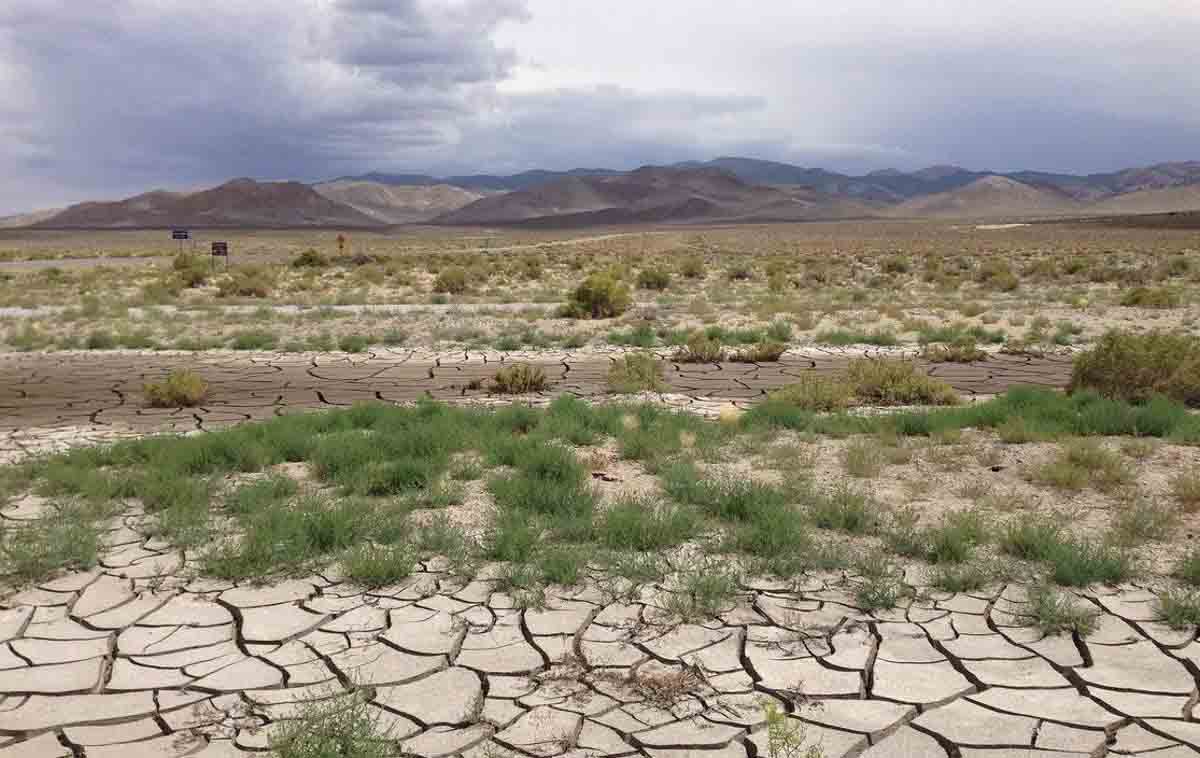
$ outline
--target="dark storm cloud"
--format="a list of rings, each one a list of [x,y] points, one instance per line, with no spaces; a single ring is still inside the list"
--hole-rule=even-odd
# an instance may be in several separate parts
[[[854,171],[954,162],[974,168],[1093,171],[1200,156],[1200,73],[1195,65],[1200,13],[1197,0],[1008,0],[1004,3],[965,3],[946,0],[765,0],[747,7],[709,0],[335,0],[0,0],[0,213],[160,187],[187,188],[242,175],[312,180],[372,169],[450,173],[638,164],[740,154]]]

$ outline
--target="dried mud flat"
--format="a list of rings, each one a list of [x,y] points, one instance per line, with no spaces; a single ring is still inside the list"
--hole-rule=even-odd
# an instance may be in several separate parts
[[[393,587],[357,588],[332,571],[261,586],[199,578],[196,553],[149,536],[152,520],[132,504],[106,526],[99,567],[3,594],[0,604],[0,758],[199,756],[216,758],[264,753],[278,729],[314,703],[354,689],[403,753],[425,758],[580,755],[661,758],[752,758],[769,753],[764,702],[775,702],[805,726],[806,740],[826,756],[1175,756],[1200,754],[1200,727],[1195,720],[1200,653],[1194,628],[1177,631],[1164,623],[1149,584],[1073,592],[1071,599],[1098,614],[1091,633],[1046,636],[1034,629],[1026,585],[1011,582],[968,593],[939,592],[921,566],[906,569],[904,598],[891,610],[866,611],[857,598],[863,578],[851,571],[811,573],[790,582],[748,577],[714,618],[689,624],[672,615],[674,585],[666,582],[634,587],[595,568],[575,588],[550,587],[543,607],[528,607],[504,590],[499,566],[485,565],[470,577],[456,576],[441,558],[423,561],[417,572]],[[601,396],[609,358],[594,354],[440,354],[385,350],[365,355],[171,354],[33,354],[0,356],[4,454],[164,430],[195,431],[291,412],[345,406],[364,400],[407,402],[429,395],[442,400],[486,402],[486,392],[465,389],[504,363],[531,362],[546,367],[553,393]],[[854,353],[810,350],[774,364],[666,365],[670,402],[693,411],[747,404],[805,371],[837,371]],[[1034,360],[998,355],[981,364],[936,366],[930,369],[967,395],[991,395],[1013,385],[1063,386],[1071,365],[1065,356]],[[140,384],[181,367],[195,368],[213,383],[214,399],[203,408],[164,412],[143,407]],[[48,515],[48,503],[30,496],[0,511],[10,527]]]
[[[487,383],[502,365],[525,362],[542,367],[551,383],[541,400],[565,392],[585,398],[605,395],[605,379],[613,357],[621,353],[475,352],[442,353],[385,349],[363,354],[290,354],[121,352],[113,353],[80,352],[0,354],[0,462],[34,451],[151,432],[183,432],[208,429],[293,412],[336,408],[371,401],[410,403],[427,396],[442,401],[489,401]],[[714,411],[727,404],[746,405],[808,371],[830,373],[843,369],[850,358],[864,356],[863,352],[817,349],[791,352],[776,364],[678,364],[664,358],[667,403],[700,411]],[[1070,375],[1070,359],[1066,356],[1029,357],[994,354],[986,361],[973,364],[942,364],[925,367],[966,396],[990,396],[1016,385],[1064,387]],[[212,397],[200,408],[162,410],[145,407],[142,383],[159,379],[174,369],[194,369],[212,384]]]
[[[268,749],[272,733],[311,703],[353,688],[369,696],[369,707],[405,754],[423,756],[621,756],[734,758],[767,754],[763,701],[774,701],[806,724],[806,739],[826,756],[969,756],[1194,755],[1200,748],[1200,726],[1193,720],[1200,655],[1194,631],[1176,632],[1157,620],[1153,595],[1134,585],[1079,596],[1100,615],[1095,631],[1086,637],[1045,637],[1027,625],[1028,603],[1021,585],[1000,586],[964,595],[926,588],[918,571],[905,577],[915,595],[893,610],[868,613],[856,607],[853,574],[809,575],[794,583],[749,579],[715,618],[701,624],[682,624],[667,612],[669,591],[656,585],[631,592],[596,573],[576,588],[551,590],[545,608],[523,608],[498,589],[487,565],[472,579],[454,577],[435,559],[398,585],[367,592],[325,574],[259,587],[195,578],[189,554],[140,535],[145,516],[133,510],[111,524],[100,569],[68,575],[6,597],[0,616],[0,756],[32,758],[248,755]],[[37,519],[35,503],[4,518]]]

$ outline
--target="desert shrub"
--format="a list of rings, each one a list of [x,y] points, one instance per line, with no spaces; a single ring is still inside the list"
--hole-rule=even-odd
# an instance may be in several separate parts
[[[699,279],[704,277],[706,272],[703,259],[699,257],[691,257],[683,260],[680,265],[680,274],[686,278],[691,279]]]
[[[274,277],[266,267],[259,265],[246,265],[232,268],[218,285],[220,297],[248,297],[265,298],[270,295],[275,283]]]
[[[661,392],[665,387],[661,362],[653,355],[645,353],[632,353],[614,361],[609,370],[607,377],[607,385],[609,392],[616,394],[629,394],[641,392]]]
[[[461,294],[467,291],[468,277],[466,270],[462,267],[454,266],[441,271],[437,276],[433,284],[434,293],[455,294]]]
[[[639,288],[644,289],[658,291],[664,291],[670,286],[670,273],[664,269],[656,268],[647,268],[638,273],[637,284]]]
[[[857,359],[850,362],[846,375],[856,397],[864,404],[881,405],[956,405],[960,398],[948,384],[919,372],[913,363],[904,361]]]
[[[492,388],[494,392],[502,394],[524,394],[543,391],[547,387],[548,381],[545,372],[542,368],[526,364],[516,364],[501,369],[494,375]]]
[[[628,287],[610,274],[593,274],[585,279],[571,294],[568,302],[563,310],[563,315],[574,318],[611,318],[623,314],[633,303]]]
[[[1130,307],[1138,307],[1154,309],[1168,309],[1178,307],[1181,301],[1179,293],[1173,289],[1162,287],[1153,288],[1147,287],[1137,287],[1125,292],[1120,299],[1120,305]]]
[[[948,344],[939,344],[927,345],[922,351],[921,357],[926,360],[935,363],[951,362],[956,363],[966,363],[986,360],[987,352],[979,348],[973,338],[967,337]]]
[[[231,345],[232,349],[242,351],[250,351],[271,350],[276,347],[279,338],[275,333],[265,330],[255,329],[234,332]]]
[[[1007,262],[1000,259],[991,259],[982,263],[976,271],[975,280],[982,286],[990,289],[1007,292],[1015,290],[1019,285],[1018,279]]]
[[[1156,331],[1141,335],[1118,331],[1110,331],[1104,335],[1094,347],[1076,357],[1069,390],[1073,392],[1085,389],[1093,390],[1104,396],[1132,402],[1143,402],[1155,395],[1162,395],[1190,406],[1200,406],[1200,337]]]
[[[686,344],[674,353],[673,360],[682,363],[716,363],[725,359],[725,352],[719,339],[714,339],[701,332],[697,332],[689,338]]]
[[[329,266],[330,262],[326,257],[314,249],[310,248],[299,255],[291,262],[291,266],[295,268],[324,268]]]
[[[147,401],[152,407],[166,408],[179,407],[193,407],[199,405],[208,397],[209,387],[206,381],[195,372],[188,370],[176,370],[171,372],[160,382],[146,383],[143,388]]]
[[[822,412],[842,410],[851,406],[855,400],[853,389],[840,377],[814,373],[803,374],[799,380],[770,394],[770,401],[791,405],[806,411]]]
[[[345,335],[338,340],[338,349],[344,352],[351,353],[361,353],[365,351],[371,342],[369,337],[362,335]]]
[[[201,256],[189,253],[179,253],[173,260],[172,267],[180,283],[184,286],[190,288],[200,287],[208,282],[210,265]]]
[[[779,342],[763,341],[750,348],[736,352],[730,359],[735,362],[748,363],[778,362],[787,349],[787,345]]]
[[[738,262],[733,264],[727,269],[726,274],[727,278],[731,281],[745,281],[753,278],[753,269],[749,264],[742,262]]]
[[[85,342],[85,348],[89,350],[110,350],[115,348],[117,344],[115,339],[111,333],[103,330],[97,330],[90,333]]]

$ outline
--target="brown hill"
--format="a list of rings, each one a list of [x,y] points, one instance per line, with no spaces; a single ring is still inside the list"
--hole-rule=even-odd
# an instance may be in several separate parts
[[[825,209],[831,199],[813,190],[789,190],[748,184],[727,171],[710,168],[644,167],[628,173],[609,176],[574,176],[557,180],[535,187],[479,200],[465,207],[438,217],[436,223],[451,225],[520,224],[539,226],[570,226],[602,223],[673,222],[725,220],[799,220],[819,217],[830,218]],[[839,206],[831,213],[846,214],[846,207]]]
[[[426,186],[411,186],[389,185],[378,182],[343,179],[313,185],[313,189],[328,199],[346,205],[385,224],[398,224],[428,221],[444,213],[456,210],[484,197],[484,193],[469,190],[445,184]]]
[[[986,218],[1020,216],[1052,216],[1080,212],[1080,206],[1070,197],[1059,191],[1031,186],[1005,177],[990,175],[976,180],[965,186],[948,191],[911,199],[889,208],[886,215],[896,217],[919,218]]]
[[[359,211],[324,197],[307,185],[297,182],[259,182],[248,179],[238,179],[211,189],[192,193],[152,192],[115,202],[92,202],[77,204],[35,225],[42,228],[234,227],[359,226],[379,225],[378,221]]]
[[[1120,214],[1159,213],[1191,211],[1200,210],[1200,186],[1192,185],[1138,190],[1115,196],[1093,204],[1088,207],[1088,213]]]

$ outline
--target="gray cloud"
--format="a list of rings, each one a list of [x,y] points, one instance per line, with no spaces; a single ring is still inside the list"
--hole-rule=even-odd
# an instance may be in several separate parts
[[[534,167],[615,166],[741,153],[853,171],[951,161],[974,167],[1086,171],[1200,156],[1200,74],[1192,64],[1200,31],[1200,5],[1192,0],[1017,0],[990,4],[923,0],[764,0],[747,9],[711,0],[379,0],[222,0],[5,0],[0,15],[0,212],[168,186],[192,187],[238,176],[315,179],[363,170],[514,171]]]

